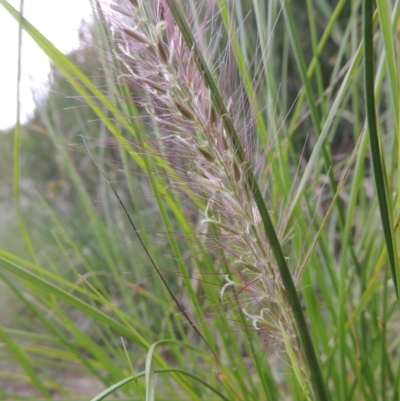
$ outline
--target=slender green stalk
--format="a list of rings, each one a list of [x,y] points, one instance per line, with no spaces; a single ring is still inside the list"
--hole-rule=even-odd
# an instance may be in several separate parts
[[[24,0],[20,0],[19,26],[18,31],[18,51],[17,74],[17,88],[16,92],[17,96],[16,103],[16,122],[14,132],[14,179],[13,184],[15,209],[21,232],[23,238],[29,254],[33,262],[36,262],[36,257],[29,233],[23,218],[20,206],[20,185],[21,169],[20,165],[21,139],[21,123],[20,119],[21,115],[21,102],[20,95],[21,73],[21,68],[22,56],[21,52],[22,46],[22,35],[23,29],[22,22],[23,16]]]

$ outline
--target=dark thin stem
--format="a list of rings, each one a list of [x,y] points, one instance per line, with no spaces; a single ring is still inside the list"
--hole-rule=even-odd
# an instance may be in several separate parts
[[[200,337],[202,339],[213,355],[217,364],[220,365],[219,359],[216,353],[213,349],[209,343],[199,330],[187,313],[168,285],[160,270],[152,257],[140,235],[130,215],[120,197],[115,189],[109,181],[101,168],[95,160],[92,155],[90,151],[83,138],[86,147],[92,159],[99,171],[105,179],[107,183],[113,192],[121,206],[140,243],[157,274],[166,288],[169,294],[178,308],[189,324],[193,329]]]

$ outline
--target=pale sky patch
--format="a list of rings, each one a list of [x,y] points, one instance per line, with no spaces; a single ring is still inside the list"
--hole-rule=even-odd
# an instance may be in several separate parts
[[[71,0],[67,1],[57,0],[25,0],[24,9],[24,17],[61,51],[66,54],[79,46],[79,29],[82,19],[90,21],[91,10],[89,0]],[[0,53],[1,57],[0,66],[0,131],[14,126],[16,119],[17,58],[18,52],[18,24],[0,4]],[[50,63],[48,58],[44,53],[25,32],[22,39],[22,66],[21,91],[21,121],[26,122],[34,110],[34,102],[32,96],[32,91],[36,92],[39,97],[46,93],[48,86],[48,77],[50,70]],[[20,0],[9,0],[9,3],[18,9]]]

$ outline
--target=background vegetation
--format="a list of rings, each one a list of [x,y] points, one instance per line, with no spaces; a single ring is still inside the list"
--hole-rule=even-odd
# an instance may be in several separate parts
[[[123,29],[133,29],[132,12],[143,6],[140,1],[132,0],[112,12],[94,2],[95,15],[91,42],[68,56],[62,55],[23,18],[20,26],[33,37],[54,62],[49,99],[39,104],[30,123],[1,135],[0,178],[1,247],[0,252],[0,399],[244,400],[304,400],[308,399],[369,400],[398,400],[400,387],[399,340],[398,283],[399,167],[399,38],[397,30],[400,9],[398,1],[298,1],[218,0],[215,5],[188,0],[181,15],[175,1],[160,2],[188,45],[191,39],[184,31],[186,19],[193,33],[206,15],[205,34],[196,36],[198,47],[219,87],[224,105],[215,106],[217,121],[227,121],[222,109],[231,102],[230,114],[251,164],[246,168],[234,139],[231,143],[233,166],[225,167],[230,184],[238,168],[237,188],[255,189],[250,183],[252,168],[272,225],[261,240],[267,256],[265,266],[251,264],[252,250],[241,244],[240,217],[221,217],[213,208],[208,192],[182,180],[181,169],[203,168],[206,161],[217,164],[218,149],[201,137],[194,139],[203,146],[192,162],[188,155],[180,160],[161,139],[171,134],[164,117],[152,115],[149,104],[157,105],[136,64],[125,59],[118,44],[137,40]],[[206,67],[200,63],[195,47],[189,45],[195,66],[210,88]],[[187,110],[175,104],[185,124],[192,118]],[[5,0],[0,3],[17,20],[20,15]],[[139,241],[119,200],[121,200],[143,241]],[[289,269],[297,290],[287,285],[285,266]],[[213,211],[214,223],[204,225],[208,209]],[[155,27],[161,12],[153,14]],[[296,309],[296,293],[302,305]],[[132,72],[131,80],[120,78]],[[162,60],[162,49],[154,50]],[[276,273],[274,281],[266,275]]]

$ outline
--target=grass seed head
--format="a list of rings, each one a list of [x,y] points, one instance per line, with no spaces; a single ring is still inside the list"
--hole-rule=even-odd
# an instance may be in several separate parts
[[[194,59],[193,49],[188,49],[165,2],[155,0],[147,3],[131,2],[136,9],[131,15],[131,22],[128,28],[126,19],[120,31],[124,43],[118,56],[128,71],[135,71],[132,79],[141,89],[138,102],[149,112],[146,119],[157,126],[160,148],[156,151],[169,162],[172,172],[169,178],[190,199],[197,200],[206,205],[205,211],[198,214],[207,234],[210,226],[220,229],[219,240],[201,241],[209,245],[209,253],[223,254],[236,280],[222,285],[221,293],[225,295],[234,290],[238,301],[244,315],[265,340],[266,344],[284,346],[280,323],[289,339],[296,337],[295,324],[273,255],[261,223],[261,218],[247,180],[247,168],[253,168],[253,157],[258,157],[256,147],[252,146],[253,128],[252,115],[245,112],[249,102],[242,88],[230,90],[227,77],[235,75],[229,73],[230,48],[224,49],[221,55],[218,45],[220,36],[212,34],[213,2],[201,4],[204,8],[200,14],[206,17],[200,22],[194,17],[189,15],[189,20],[194,22],[191,27],[199,49],[209,66],[218,66],[210,72],[217,78],[221,96],[228,114],[221,115],[213,102],[213,97]],[[244,160],[238,160],[236,147],[225,129],[228,119],[237,128],[244,148]],[[302,354],[295,341],[292,352]],[[212,39],[207,42],[208,35]]]

